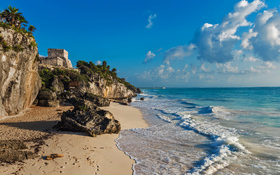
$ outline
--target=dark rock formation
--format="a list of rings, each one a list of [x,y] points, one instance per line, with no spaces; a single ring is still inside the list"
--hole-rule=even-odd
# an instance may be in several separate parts
[[[18,140],[0,140],[0,162],[6,162],[11,163],[17,161],[21,161],[23,160],[37,157],[38,156],[34,153],[29,151],[21,151],[21,149],[25,149],[27,148],[25,144],[22,142]]]
[[[94,137],[97,135],[108,133],[117,133],[120,131],[121,127],[119,121],[115,120],[113,115],[108,111],[103,110],[99,108],[89,101],[87,100],[80,100],[75,103],[75,107],[73,111],[68,111],[63,113],[61,119],[61,120],[56,126],[57,129],[63,130],[80,132],[84,132]]]
[[[39,106],[52,107],[58,107],[59,105],[59,100],[57,100],[57,96],[56,93],[49,90],[44,90],[40,91],[37,97],[38,101],[37,105]]]
[[[144,99],[144,97],[142,97],[139,99],[143,101]]]
[[[89,101],[100,107],[109,106],[110,104],[110,100],[106,98],[104,98],[100,96],[95,95],[91,93],[84,93],[86,94],[82,94],[79,96],[78,97]]]
[[[38,52],[37,47],[32,47],[30,43],[35,42],[34,38],[26,36],[28,35],[18,33],[11,29],[5,29],[0,26],[0,117],[2,116],[18,114],[20,112],[30,107],[35,99],[41,87],[41,79],[37,71],[38,67],[36,60],[36,56]],[[15,48],[20,48],[18,50]]]

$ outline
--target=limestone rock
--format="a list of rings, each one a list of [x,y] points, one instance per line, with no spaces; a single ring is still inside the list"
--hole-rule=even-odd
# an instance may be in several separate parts
[[[37,97],[38,101],[37,106],[54,107],[58,107],[59,105],[59,100],[57,100],[57,96],[56,93],[49,90],[43,90],[41,91],[40,91]]]
[[[54,77],[54,79],[52,83],[52,86],[55,90],[57,94],[58,95],[59,95],[63,92],[64,88],[64,84],[63,83],[58,77]]]
[[[4,52],[3,46],[0,41],[0,117],[8,115],[12,115],[17,114],[22,111],[30,107],[35,99],[41,87],[41,79],[37,71],[38,67],[36,60],[36,56],[38,52],[37,47],[30,47],[31,42],[35,42],[34,38],[17,33],[11,29],[5,29],[0,26],[0,34],[3,39],[7,44],[12,47],[16,46],[20,44],[22,51],[17,52],[11,49],[8,51]]]
[[[97,107],[92,103],[86,100],[80,100],[75,106],[74,110],[65,112],[62,115],[61,120],[56,127],[60,129],[61,130],[65,130],[79,132],[84,132],[94,137],[97,135],[108,133],[117,133],[120,131],[121,127],[119,121],[115,120],[113,114],[108,111],[103,110]]]
[[[101,96],[106,98],[117,99],[122,99],[130,97],[135,96],[135,93],[131,90],[127,88],[124,84],[120,83],[115,79],[113,79],[113,81],[111,85],[107,86],[106,83],[107,83],[105,79],[100,76],[99,74],[95,73],[95,75],[91,77],[91,81],[89,82],[89,86],[86,91],[93,94]]]

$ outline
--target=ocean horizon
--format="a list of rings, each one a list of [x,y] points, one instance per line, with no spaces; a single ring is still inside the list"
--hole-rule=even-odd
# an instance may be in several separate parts
[[[140,128],[125,130],[120,133],[120,137],[117,139],[118,147],[137,162],[133,166],[134,174],[280,174],[280,137],[278,136],[280,132],[280,87],[222,87],[216,88],[212,87],[210,88],[142,88],[143,93],[134,99],[131,105],[140,109],[144,115],[144,118],[149,125],[149,128]],[[144,96],[144,101],[139,99]]]

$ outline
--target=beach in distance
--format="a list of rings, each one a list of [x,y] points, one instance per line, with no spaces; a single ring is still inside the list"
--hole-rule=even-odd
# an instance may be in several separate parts
[[[84,175],[95,174],[106,175],[115,174],[117,175],[132,174],[132,164],[135,162],[117,148],[115,140],[118,138],[118,134],[108,134],[100,135],[95,138],[82,133],[74,132],[56,132],[50,135],[48,131],[60,120],[60,113],[73,107],[64,107],[66,106],[48,108],[44,107],[38,107],[32,106],[31,108],[19,115],[11,118],[0,120],[0,124],[1,140],[10,140],[14,139],[21,140],[32,140],[46,136],[49,138],[43,141],[46,142],[40,146],[38,154],[39,157],[12,164],[1,163],[0,170],[0,175],[21,174],[51,174]],[[114,117],[121,122],[122,129],[139,128],[147,127],[147,125],[143,119],[140,110],[130,106],[126,106],[115,103],[111,103],[110,107],[103,107],[113,113]],[[44,157],[54,153],[61,154],[64,156],[51,160],[44,160]],[[36,146],[38,142],[28,142],[28,146],[32,151],[32,146]]]

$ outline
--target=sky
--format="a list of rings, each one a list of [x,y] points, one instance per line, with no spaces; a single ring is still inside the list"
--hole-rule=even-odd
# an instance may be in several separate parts
[[[29,24],[34,25],[37,29],[34,33],[40,55],[47,56],[47,48],[64,49],[68,51],[70,60],[75,67],[77,60],[91,61],[98,64],[104,60],[113,68],[117,69],[118,76],[124,78],[132,84],[138,87],[229,87],[280,86],[280,2],[276,0],[210,0],[125,0],[121,1],[109,0],[100,1],[92,0],[47,0],[30,0],[26,1],[18,0],[0,0],[0,11],[11,5],[17,7],[22,12]]]

